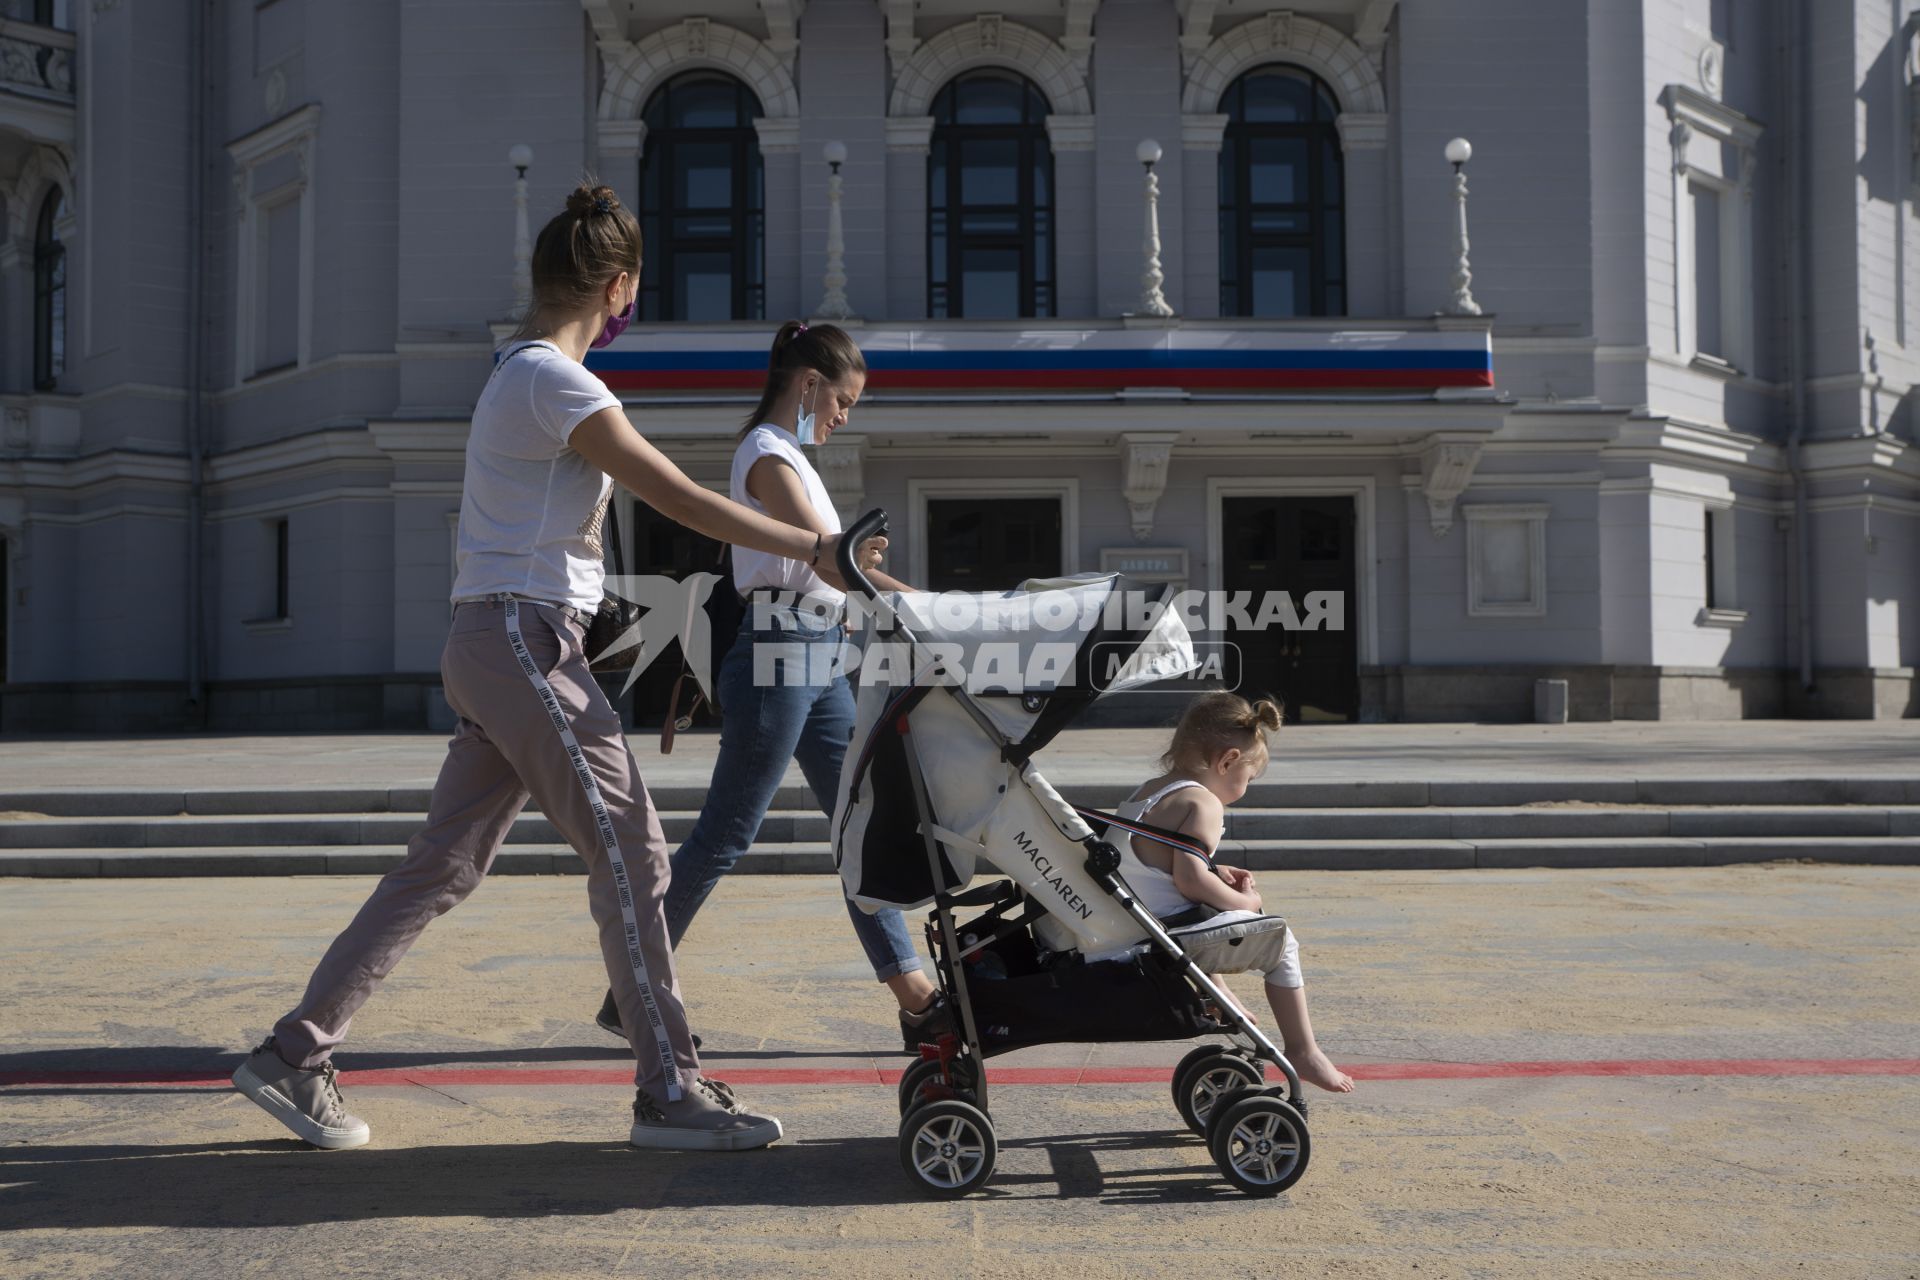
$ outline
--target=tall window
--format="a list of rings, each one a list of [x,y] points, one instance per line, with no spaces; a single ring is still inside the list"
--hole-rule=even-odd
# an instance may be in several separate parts
[[[64,196],[57,187],[45,199],[38,219],[35,241],[34,385],[37,390],[52,390],[65,372],[66,343],[66,285],[65,250],[59,238],[58,225],[64,215]]]
[[[1306,70],[1272,64],[1243,74],[1224,93],[1218,110],[1229,117],[1219,162],[1221,315],[1273,317],[1343,315],[1346,311],[1342,157],[1335,122],[1339,107],[1328,85]]]
[[[718,73],[702,71],[676,75],[652,95],[642,115],[647,128],[642,165],[642,228],[645,239],[639,317],[645,320],[722,321],[764,317],[764,176],[754,121],[762,112],[756,96],[740,82]]]
[[[1049,317],[1055,314],[1053,163],[1044,123],[1050,107],[1038,88],[1017,73],[994,69],[962,73],[935,96],[928,174],[929,317],[981,318]]]

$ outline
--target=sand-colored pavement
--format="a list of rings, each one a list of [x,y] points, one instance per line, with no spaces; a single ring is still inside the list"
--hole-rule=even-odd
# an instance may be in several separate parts
[[[587,1021],[601,986],[577,879],[499,879],[436,925],[358,1019],[341,1061],[350,1103],[374,1125],[374,1145],[342,1154],[304,1150],[243,1099],[207,1086],[292,998],[315,956],[368,889],[359,878],[16,883],[0,898],[0,1274],[8,1277],[303,1275],[434,1276],[1176,1276],[1242,1274],[1359,1277],[1902,1277],[1920,1274],[1920,1000],[1913,923],[1920,873],[1908,868],[1775,866],[1703,870],[1315,874],[1275,876],[1302,935],[1321,1040],[1363,1079],[1355,1095],[1315,1101],[1310,1171],[1285,1197],[1260,1203],[1231,1194],[1152,1079],[1186,1044],[1043,1048],[994,1061],[1007,1083],[992,1098],[1004,1153],[988,1192],[958,1204],[920,1200],[897,1167],[888,1001],[866,973],[827,878],[745,878],[723,885],[682,947],[683,971],[711,1069],[783,1116],[790,1136],[770,1151],[724,1156],[651,1155],[626,1149],[623,1050]],[[1074,1083],[1087,1065],[1117,1068],[1125,1083]]]

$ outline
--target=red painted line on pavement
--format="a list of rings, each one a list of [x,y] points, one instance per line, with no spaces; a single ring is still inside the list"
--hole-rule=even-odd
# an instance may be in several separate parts
[[[1450,1063],[1442,1062],[1347,1064],[1343,1069],[1360,1081],[1483,1080],[1523,1078],[1704,1076],[1791,1077],[1873,1075],[1920,1076],[1920,1059],[1628,1059]],[[626,1068],[445,1068],[375,1069],[341,1073],[343,1081],[356,1087],[431,1086],[490,1086],[523,1087],[631,1085],[633,1072]],[[60,1086],[221,1088],[230,1084],[226,1076],[179,1070],[121,1071],[16,1071],[0,1071],[0,1087]],[[989,1083],[1013,1085],[1133,1084],[1168,1082],[1172,1068],[1147,1066],[989,1067]],[[863,1068],[757,1067],[718,1068],[727,1082],[747,1086],[840,1085],[880,1086],[898,1083],[902,1067]]]

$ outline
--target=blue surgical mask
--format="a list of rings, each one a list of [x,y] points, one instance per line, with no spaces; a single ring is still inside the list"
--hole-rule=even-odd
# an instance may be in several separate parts
[[[803,406],[797,415],[796,435],[800,444],[810,446],[819,444],[815,434],[817,422],[816,413]]]

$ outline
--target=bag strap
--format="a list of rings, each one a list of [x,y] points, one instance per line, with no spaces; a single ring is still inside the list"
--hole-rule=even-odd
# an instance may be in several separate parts
[[[622,542],[619,533],[619,526],[617,518],[617,493],[610,493],[608,499],[608,512],[607,516],[608,536],[611,542],[613,563],[616,576],[625,576]]]

